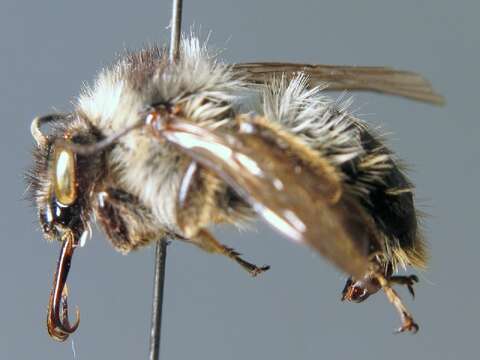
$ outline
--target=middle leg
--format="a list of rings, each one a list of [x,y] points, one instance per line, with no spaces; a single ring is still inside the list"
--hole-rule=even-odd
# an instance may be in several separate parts
[[[203,250],[212,253],[223,255],[235,261],[251,275],[254,277],[270,268],[270,266],[264,266],[260,267],[248,262],[240,257],[240,253],[239,253],[233,249],[226,246],[217,241],[213,235],[206,229],[202,229],[194,236],[187,240]]]

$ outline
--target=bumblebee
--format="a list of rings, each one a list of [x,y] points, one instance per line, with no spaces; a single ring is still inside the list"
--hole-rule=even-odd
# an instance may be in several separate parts
[[[382,137],[348,111],[348,102],[336,102],[325,96],[325,90],[351,89],[383,92],[435,103],[443,101],[423,78],[413,73],[378,67],[351,67],[277,63],[224,64],[194,37],[182,39],[179,60],[169,63],[167,48],[153,47],[127,54],[100,73],[93,84],[82,91],[71,113],[43,116],[33,120],[31,130],[36,143],[33,166],[28,176],[29,185],[44,237],[63,243],[50,300],[47,329],[54,339],[63,341],[77,328],[79,319],[72,325],[68,318],[66,281],[74,249],[82,245],[90,235],[92,221],[99,223],[115,250],[127,253],[167,237],[190,243],[207,252],[227,256],[254,276],[269,268],[249,263],[236,251],[222,244],[208,230],[209,226],[222,223],[238,225],[258,215],[289,240],[308,245],[349,276],[342,294],[342,299],[360,302],[381,289],[399,312],[403,323],[399,331],[416,331],[418,327],[391,285],[406,284],[412,293],[417,277],[395,275],[398,269],[410,266],[422,269],[426,265],[427,253],[414,200],[414,188],[395,156],[386,146]],[[41,131],[47,124],[50,132]]]

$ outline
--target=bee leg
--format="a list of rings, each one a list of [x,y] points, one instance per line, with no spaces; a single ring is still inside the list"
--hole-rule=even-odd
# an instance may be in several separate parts
[[[403,285],[407,286],[408,289],[413,298],[415,297],[415,294],[413,286],[414,284],[419,282],[418,276],[414,275],[410,275],[408,276],[391,276],[389,279],[390,283],[395,284]]]
[[[217,241],[211,233],[204,229],[203,229],[190,239],[191,242],[196,245],[200,248],[210,253],[214,253],[223,255],[235,261],[245,269],[248,273],[254,277],[270,268],[270,266],[259,267],[253,264],[248,262],[241,258],[239,253],[233,249],[226,246]]]
[[[380,273],[376,273],[375,276],[377,280],[381,286],[387,297],[390,303],[396,308],[400,315],[402,321],[402,325],[396,332],[398,333],[406,331],[410,331],[414,333],[418,331],[419,327],[408,310],[403,304],[400,298],[391,285],[392,285],[391,281],[386,279],[384,275]]]

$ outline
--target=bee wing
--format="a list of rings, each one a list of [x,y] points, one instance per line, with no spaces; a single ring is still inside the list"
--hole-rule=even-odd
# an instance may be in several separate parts
[[[401,96],[412,99],[439,105],[444,104],[444,98],[433,89],[429,81],[417,73],[392,69],[388,67],[372,67],[306,64],[265,62],[263,63],[241,63],[233,65],[233,69],[243,78],[252,83],[263,84],[266,78],[275,74],[286,74],[291,77],[300,72],[307,74],[310,78],[311,86],[328,83],[328,90],[352,90],[371,91]]]
[[[340,184],[331,181],[314,171],[285,149],[285,145],[275,142],[274,136],[255,122],[243,121],[237,131],[225,133],[209,129],[180,118],[174,118],[161,130],[162,136],[196,161],[213,171],[240,194],[265,221],[275,229],[295,242],[308,244],[345,272],[354,276],[363,276],[368,267],[367,250],[371,242],[373,234],[363,211],[357,203],[346,196],[332,197],[336,189],[341,189]]]

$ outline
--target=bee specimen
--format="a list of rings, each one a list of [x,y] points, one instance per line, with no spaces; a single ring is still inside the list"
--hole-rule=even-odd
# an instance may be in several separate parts
[[[190,243],[208,252],[227,256],[254,276],[268,269],[245,261],[236,251],[221,244],[208,230],[209,225],[222,223],[237,224],[259,215],[277,231],[295,242],[308,244],[349,276],[342,295],[345,300],[362,301],[382,288],[404,321],[399,331],[419,329],[393,288],[393,284],[406,284],[412,293],[416,276],[394,276],[399,267],[425,267],[427,256],[414,203],[413,187],[392,153],[384,144],[382,138],[347,111],[349,106],[328,100],[323,89],[357,89],[384,92],[435,103],[443,101],[419,75],[385,68],[265,63],[226,65],[210,54],[196,37],[184,37],[181,43],[179,60],[170,64],[166,48],[151,47],[125,56],[99,74],[94,85],[82,91],[73,112],[35,118],[31,128],[35,141],[34,164],[28,178],[44,237],[63,243],[48,311],[48,331],[55,340],[63,341],[77,328],[79,319],[72,325],[68,319],[66,281],[73,252],[91,235],[91,223],[96,220],[115,249],[127,253],[166,237]],[[49,123],[48,135],[40,128]]]

